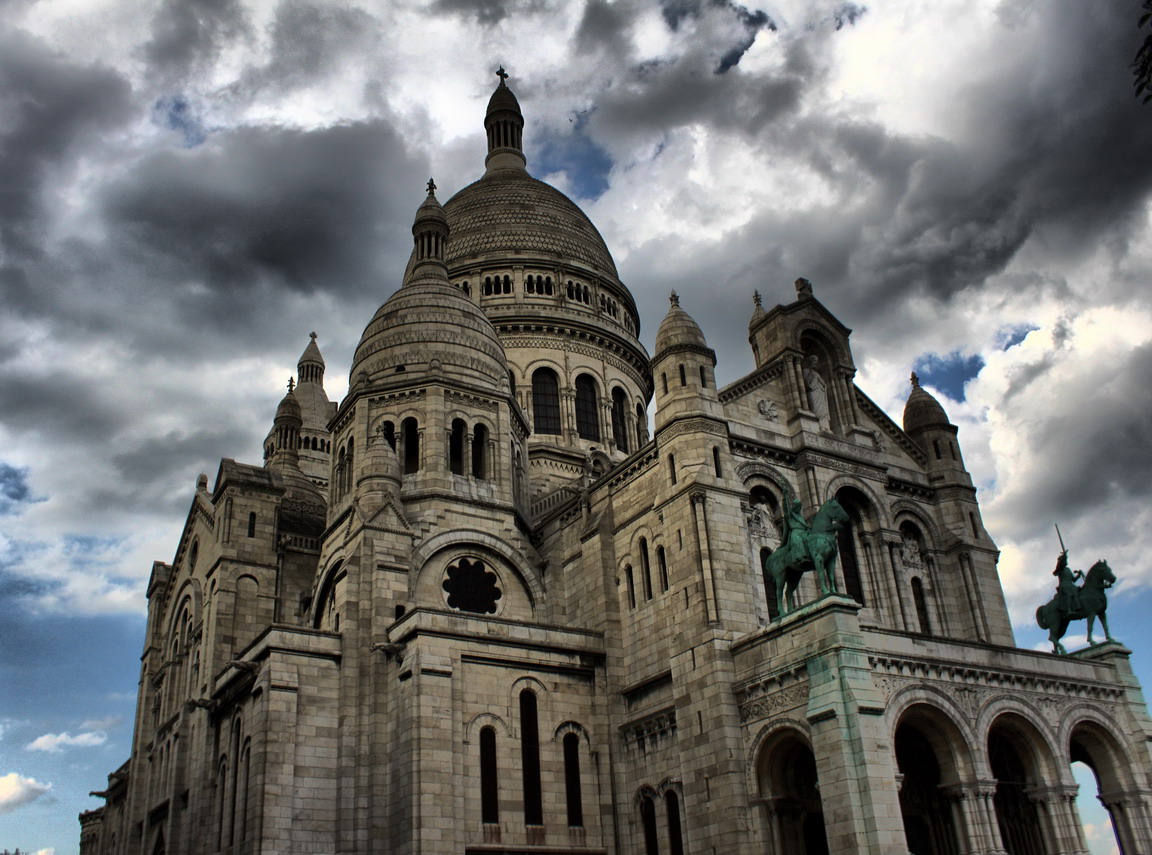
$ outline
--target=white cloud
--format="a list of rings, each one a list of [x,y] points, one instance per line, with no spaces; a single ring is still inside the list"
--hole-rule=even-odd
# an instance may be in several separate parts
[[[118,715],[111,715],[104,718],[98,719],[90,719],[86,720],[79,725],[81,729],[87,731],[108,731],[118,726],[124,719]]]
[[[26,746],[26,750],[34,751],[59,752],[66,747],[92,747],[104,744],[107,740],[107,735],[102,732],[82,732],[75,735],[66,732],[59,734],[45,734],[37,738]]]
[[[49,792],[52,786],[50,783],[42,783],[32,778],[24,777],[15,772],[0,776],[0,814],[6,814],[34,801]]]

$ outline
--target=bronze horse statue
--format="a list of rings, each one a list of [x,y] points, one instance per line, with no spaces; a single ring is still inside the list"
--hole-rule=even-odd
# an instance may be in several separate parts
[[[765,568],[774,582],[778,617],[795,609],[794,595],[804,572],[815,571],[823,596],[835,592],[835,567],[837,555],[837,533],[849,520],[847,513],[836,499],[831,499],[823,504],[811,521],[809,531],[793,530],[784,544],[766,559]]]
[[[1105,560],[1097,560],[1086,573],[1082,584],[1078,589],[1078,604],[1069,609],[1061,608],[1059,594],[1036,610],[1036,619],[1040,628],[1049,630],[1049,640],[1053,643],[1053,653],[1066,654],[1066,650],[1060,642],[1066,631],[1069,623],[1074,620],[1087,619],[1087,643],[1093,644],[1092,632],[1095,620],[1098,616],[1108,641],[1112,640],[1106,620],[1107,597],[1104,590],[1116,582],[1116,577]]]

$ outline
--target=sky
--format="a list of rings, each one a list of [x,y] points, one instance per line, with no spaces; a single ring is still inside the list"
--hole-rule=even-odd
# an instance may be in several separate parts
[[[674,288],[717,352],[719,381],[731,382],[753,368],[745,332],[757,289],[768,306],[794,299],[793,280],[808,277],[821,301],[851,329],[858,384],[898,422],[914,369],[953,419],[994,541],[1019,647],[1047,649],[1032,612],[1051,595],[1058,523],[1075,568],[1106,557],[1121,580],[1111,593],[1111,625],[1145,684],[1152,684],[1152,563],[1141,560],[1152,521],[1152,157],[1152,110],[1134,98],[1129,65],[1141,41],[1139,2],[936,0],[730,2],[726,0],[448,0],[393,2],[268,0],[0,0],[0,780],[0,847],[64,855],[78,851],[77,812],[101,804],[89,796],[128,755],[151,561],[171,561],[199,472],[214,477],[221,456],[256,462],[278,400],[313,329],[327,360],[329,397],[341,398],[352,353],[365,323],[400,282],[410,247],[410,223],[431,175],[443,201],[483,172],[483,112],[502,64],[524,110],[528,170],[572,196],[599,227],[639,307],[648,348]],[[1113,851],[1104,819],[1087,814],[1096,854]]]

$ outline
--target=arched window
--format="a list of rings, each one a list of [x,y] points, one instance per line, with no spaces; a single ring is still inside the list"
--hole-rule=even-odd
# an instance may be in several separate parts
[[[686,386],[686,373],[684,365],[680,363],[679,370],[680,383],[681,387]]]
[[[451,474],[464,475],[464,451],[466,424],[462,419],[454,419],[452,423],[449,441],[449,465]]]
[[[420,442],[417,419],[408,416],[401,424],[401,439],[403,446],[403,474],[409,474],[417,472],[420,467]]]
[[[645,413],[643,406],[639,402],[636,406],[636,441],[638,450],[644,444],[646,436],[646,429],[647,425]]]
[[[530,294],[535,294],[535,277],[532,275],[527,275],[525,282],[525,293]]]
[[[626,394],[623,388],[618,386],[612,389],[612,426],[613,440],[617,449],[625,453],[629,452],[626,424],[627,402]]]
[[[472,474],[476,479],[486,479],[486,456],[488,441],[488,430],[483,424],[477,424],[474,429],[472,445]]]
[[[662,391],[664,395],[668,394],[668,386],[667,373],[663,371],[661,375],[662,385]]]
[[[540,434],[561,434],[561,426],[558,377],[551,368],[538,368],[532,376],[534,432]]]
[[[587,374],[581,374],[576,378],[575,389],[575,409],[577,432],[581,438],[598,442],[600,438],[600,433],[598,417],[597,390],[596,380]]]
[[[256,520],[257,516],[255,511],[249,513],[248,517],[247,536],[251,538],[255,537],[256,531]]]
[[[922,581],[918,576],[911,579],[911,586],[915,608],[919,624],[919,631],[925,635],[931,635],[931,626],[929,618],[929,614]]]
[[[675,790],[669,790],[665,795],[667,817],[669,848],[671,855],[683,855],[683,842],[679,798]]]
[[[394,451],[396,447],[396,439],[395,426],[392,421],[384,421],[380,429],[381,435]]]
[[[481,809],[483,823],[499,823],[498,776],[498,759],[496,749],[496,734],[494,728],[488,726],[481,729],[480,734]]]
[[[521,743],[525,825],[543,825],[541,774],[539,750],[537,696],[530,690],[525,689],[520,693]]]
[[[657,825],[655,807],[651,796],[645,795],[640,801],[640,817],[643,830],[645,851],[645,855],[659,855],[659,849],[657,837]]]
[[[671,482],[674,486],[677,482],[677,475],[674,455],[669,454],[668,457],[668,464]]]
[[[567,817],[569,827],[583,827],[583,819],[579,750],[579,738],[577,734],[570,732],[563,737],[563,748]]]
[[[635,609],[636,603],[633,569],[631,565],[626,565],[625,570],[625,577],[629,607],[631,609]]]
[[[714,473],[717,478],[722,477],[721,463],[719,449],[713,445],[712,450],[712,455],[714,467]]]
[[[662,587],[662,591],[667,592],[670,586],[669,581],[668,570],[665,550],[662,545],[656,547],[657,563]]]
[[[849,486],[837,491],[836,498],[847,513],[849,520],[837,533],[837,542],[840,564],[843,575],[846,593],[862,605],[866,605],[863,583],[864,562],[863,541],[860,536],[864,533],[863,511],[867,501],[860,492]]]
[[[640,556],[645,599],[650,601],[653,597],[653,589],[651,577],[648,544],[646,538],[640,538],[639,543]]]
[[[699,367],[700,383],[703,388],[707,388],[706,369],[704,365],[700,365]]]
[[[761,547],[760,555],[761,570],[764,584],[769,620],[776,620],[779,616],[775,581],[769,570],[768,561],[772,551],[767,547]]]

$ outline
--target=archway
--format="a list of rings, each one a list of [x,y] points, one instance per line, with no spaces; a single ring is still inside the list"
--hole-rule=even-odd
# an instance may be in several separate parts
[[[1017,722],[1009,718],[1003,718],[994,723],[988,735],[988,753],[989,763],[996,786],[993,802],[1003,846],[1010,855],[1045,855],[1046,851],[1039,812],[1036,805],[1028,796],[1028,791],[1042,780],[1034,758],[1028,748],[1031,740],[1022,722]]]
[[[905,721],[897,728],[894,742],[898,767],[902,777],[900,792],[901,813],[909,852],[919,855],[958,855],[957,838],[951,805],[940,788],[944,783],[940,760],[928,737],[915,722]]]
[[[757,767],[759,789],[765,809],[766,835],[770,842],[770,851],[776,855],[829,855],[815,756],[807,740],[797,731],[786,729],[774,736],[762,749]]]
[[[1113,845],[1121,852],[1136,851],[1136,841],[1131,825],[1132,818],[1127,814],[1128,800],[1125,795],[1133,789],[1129,781],[1127,761],[1113,737],[1101,726],[1093,722],[1080,722],[1072,730],[1069,742],[1069,758],[1075,778],[1080,788],[1076,800],[1078,813],[1090,851],[1109,851]]]

